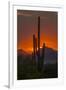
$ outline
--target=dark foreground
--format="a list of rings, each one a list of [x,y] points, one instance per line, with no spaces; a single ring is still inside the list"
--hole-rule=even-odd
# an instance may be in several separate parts
[[[58,67],[57,63],[51,64],[44,64],[43,67],[42,71],[38,71],[37,66],[33,61],[34,60],[29,59],[31,58],[24,59],[20,56],[18,56],[17,63],[17,80],[21,80],[30,79],[35,79],[48,78],[57,78],[58,76]]]

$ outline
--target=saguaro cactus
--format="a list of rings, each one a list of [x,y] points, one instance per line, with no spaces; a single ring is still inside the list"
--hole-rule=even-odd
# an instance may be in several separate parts
[[[40,58],[40,16],[38,16],[38,58]]]
[[[40,56],[40,16],[38,16],[38,34],[36,39],[35,34],[33,34],[33,60],[37,66],[37,68],[39,72],[42,71],[43,66],[44,62],[44,58],[45,48],[45,43],[43,43],[42,52]],[[38,51],[37,49],[38,47]],[[37,57],[37,58],[36,59],[36,57]]]
[[[42,51],[41,60],[41,70],[42,72],[43,68],[45,57],[45,43],[43,43]]]
[[[35,36],[35,52],[37,55],[37,38]]]
[[[34,61],[36,65],[37,61],[36,63],[37,58],[36,60],[37,54],[37,39],[33,33],[33,61]]]
[[[35,48],[35,35],[33,33],[33,58],[35,62],[35,55],[36,57]]]
[[[40,16],[38,16],[38,71],[40,71]]]

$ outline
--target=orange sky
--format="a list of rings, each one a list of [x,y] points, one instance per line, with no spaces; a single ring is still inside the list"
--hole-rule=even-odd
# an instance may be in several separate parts
[[[52,48],[56,50],[58,49],[58,45],[57,41],[58,43],[57,38],[58,40],[57,31],[58,33],[57,28],[57,13],[55,12],[44,12],[46,11],[42,12],[24,11],[18,10],[17,13],[17,45],[18,49],[22,49],[27,52],[31,52],[32,51],[33,43],[33,34],[35,34],[37,38],[37,33],[38,29],[37,26],[38,28],[37,24],[38,22],[37,21],[37,17],[33,16],[33,15],[34,15],[38,16],[36,15],[40,14],[40,19],[41,17],[40,22],[40,46],[41,48],[44,42],[46,46]],[[28,17],[27,15],[28,13]],[[31,14],[32,16],[30,16]]]
[[[50,48],[52,48],[56,50],[57,50],[58,46],[57,48],[57,43],[56,38],[49,37],[51,38],[47,39],[49,38],[44,38],[42,34],[41,37],[40,47],[42,47],[42,46],[44,42],[46,46]],[[31,52],[33,49],[33,43],[31,39],[29,39],[29,40],[25,42],[24,40],[23,43],[22,43],[17,47],[20,49],[22,49],[28,52]],[[54,44],[54,42],[55,42],[55,43]]]

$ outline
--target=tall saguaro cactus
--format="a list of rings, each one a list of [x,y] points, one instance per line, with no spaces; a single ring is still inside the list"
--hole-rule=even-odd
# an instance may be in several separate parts
[[[40,16],[38,16],[38,58],[40,58]]]
[[[43,68],[45,57],[45,43],[43,43],[42,51],[41,60],[41,71]]]
[[[40,16],[38,16],[38,71],[40,71]]]
[[[35,48],[35,35],[33,33],[33,58],[35,62],[35,55],[36,57]]]
[[[33,60],[35,63],[36,65],[36,60],[37,48],[37,39],[33,33]]]
[[[37,38],[35,36],[35,52],[37,55]]]
[[[35,34],[33,34],[33,61],[37,66],[37,68],[39,72],[42,71],[44,62],[44,59],[45,55],[44,57],[45,49],[45,43],[43,43],[42,52],[41,54],[40,51],[40,16],[38,16],[38,34],[36,39]],[[38,47],[38,51],[37,49]],[[36,59],[36,57],[37,57],[37,58]]]

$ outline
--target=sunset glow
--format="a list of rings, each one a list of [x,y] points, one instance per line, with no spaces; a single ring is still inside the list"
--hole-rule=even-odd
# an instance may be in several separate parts
[[[57,31],[58,33],[57,28],[57,13],[55,12],[39,12],[38,10],[37,14],[35,11],[22,11],[18,10],[17,13],[17,22],[18,20],[17,25],[17,34],[18,32],[17,37],[18,37],[17,40],[18,41],[17,44],[17,48],[20,49],[18,48],[22,49],[27,52],[32,52],[33,50],[33,36],[32,38],[33,34],[33,32],[36,36],[37,38],[37,15],[40,14],[40,19],[41,17],[40,22],[41,22],[40,29],[40,49],[42,46],[44,42],[46,45],[46,47],[52,48],[56,50],[58,50],[58,43],[57,39],[58,41]]]
[[[51,78],[58,78],[58,25],[57,27],[58,23],[58,13],[53,11],[38,11],[22,10],[17,10],[17,74],[18,80],[34,79]]]

